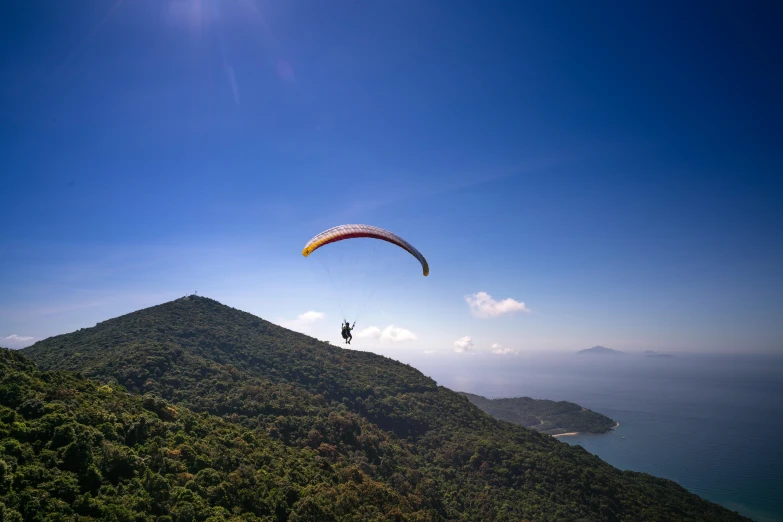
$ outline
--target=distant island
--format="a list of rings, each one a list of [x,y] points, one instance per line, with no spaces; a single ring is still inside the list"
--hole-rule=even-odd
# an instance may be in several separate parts
[[[581,350],[576,353],[579,354],[587,354],[610,355],[624,354],[627,352],[624,352],[598,345],[591,348]],[[653,350],[647,350],[642,353],[643,357],[652,358],[674,358],[674,355],[666,353],[660,353]]]
[[[480,409],[495,418],[534,429],[542,433],[558,436],[567,434],[588,433],[604,434],[618,425],[616,421],[604,415],[584,408],[577,404],[564,401],[538,400],[527,397],[490,399],[477,395],[464,392],[459,392]]]
[[[601,346],[595,346],[588,349],[580,350],[577,354],[622,354],[623,352],[609,348]]]
[[[652,350],[648,350],[643,353],[644,357],[653,358],[674,358],[674,355],[665,353],[660,353]]]

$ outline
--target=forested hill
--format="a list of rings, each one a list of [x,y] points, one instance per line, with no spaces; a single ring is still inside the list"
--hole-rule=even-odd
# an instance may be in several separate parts
[[[346,511],[329,484],[310,489],[301,482],[287,490],[288,502],[272,515],[234,504],[231,513],[253,515],[265,520],[360,520],[456,521],[583,520],[641,521],[646,520],[745,520],[737,514],[697,497],[672,482],[643,474],[619,471],[579,448],[570,446],[538,432],[496,420],[475,407],[463,396],[440,386],[411,367],[372,353],[341,349],[207,299],[192,296],[102,322],[94,327],[42,341],[22,351],[46,370],[72,370],[156,401],[155,395],[170,402],[176,410],[202,412],[208,420],[214,414],[258,437],[250,446],[270,440],[313,457],[322,469],[360,484],[379,484],[374,493],[383,507],[381,513],[358,507]],[[305,499],[320,510],[311,518],[294,518],[292,507]],[[210,487],[230,487],[215,478],[201,488],[183,486],[211,503]],[[5,375],[0,378],[0,403],[25,416],[24,402],[8,407],[2,388],[14,385]],[[195,475],[211,468],[210,462],[193,458],[186,472]],[[152,458],[151,471],[164,476],[165,464]],[[177,427],[167,427],[156,442],[166,452],[168,431]],[[129,450],[139,451],[137,441],[123,439]],[[24,438],[24,434],[0,431],[0,436]],[[223,463],[223,471],[241,462]],[[138,469],[128,480],[141,479]],[[58,457],[47,454],[53,464]]]
[[[332,460],[306,448],[290,447],[259,430],[252,430],[211,415],[197,414],[154,397],[129,394],[116,385],[104,385],[63,372],[41,372],[20,353],[0,348],[0,522],[61,520],[134,522],[138,521],[251,520],[325,521],[351,520],[350,513],[363,513],[367,519],[386,520],[387,513],[402,513],[426,521],[428,509],[421,504],[411,505],[408,500],[427,497],[415,491],[407,495],[395,492],[389,485],[371,479],[356,467],[332,465]]]
[[[540,432],[552,435],[573,432],[598,433],[605,433],[615,427],[617,423],[609,417],[582,407],[577,404],[565,401],[557,401],[534,399],[527,397],[490,399],[477,395],[461,392],[465,396],[475,405],[485,412],[496,418],[535,429]]]

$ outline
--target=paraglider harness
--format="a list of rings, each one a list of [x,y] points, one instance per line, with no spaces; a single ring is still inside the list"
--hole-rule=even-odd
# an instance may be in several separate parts
[[[349,324],[346,320],[342,327],[342,336],[343,338],[346,342],[346,344],[350,344],[350,340],[352,339],[352,335],[350,333],[354,326],[356,321],[354,321],[353,325],[349,326]]]

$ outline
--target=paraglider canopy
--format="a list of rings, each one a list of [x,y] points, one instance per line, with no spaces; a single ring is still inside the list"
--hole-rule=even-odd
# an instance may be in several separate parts
[[[386,230],[373,226],[358,224],[347,224],[331,228],[313,237],[305,246],[302,252],[303,256],[307,257],[313,252],[322,246],[331,243],[348,239],[357,238],[371,238],[383,240],[396,245],[406,250],[418,260],[421,264],[424,276],[428,276],[429,272],[429,267],[427,262],[423,255],[414,247],[409,243],[400,237]]]
[[[420,264],[424,276],[429,275],[429,266],[423,255],[407,241],[387,230],[369,225],[355,224],[347,224],[331,228],[313,237],[303,248],[302,255],[308,257],[324,245],[340,242],[339,246],[329,247],[314,256],[323,267],[328,275],[333,294],[345,322],[340,329],[346,344],[350,344],[352,336],[350,332],[353,328],[347,320],[348,316],[354,317],[354,327],[357,319],[375,293],[381,283],[388,288],[395,277],[389,278],[390,273],[406,265],[405,271],[399,272],[396,277],[406,277],[412,275],[408,270],[414,263],[408,256],[400,255],[407,263],[399,264],[400,259],[393,255],[384,255],[376,256],[376,249],[382,253],[385,246],[376,241],[342,241],[355,238],[376,239],[396,246],[388,249],[390,254],[399,247],[411,254]],[[366,256],[371,253],[372,257],[368,260]],[[393,285],[399,291],[400,285]]]

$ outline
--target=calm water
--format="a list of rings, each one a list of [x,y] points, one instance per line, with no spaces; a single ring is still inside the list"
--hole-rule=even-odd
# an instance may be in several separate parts
[[[652,359],[626,354],[615,356],[592,355],[491,357],[478,355],[468,360],[445,362],[433,358],[407,361],[441,384],[455,390],[476,393],[490,398],[523,396],[572,401],[609,416],[622,424],[614,432],[604,435],[581,435],[559,438],[565,443],[578,444],[618,468],[644,472],[673,480],[695,493],[760,522],[783,521],[783,357],[679,356],[674,359]]]

